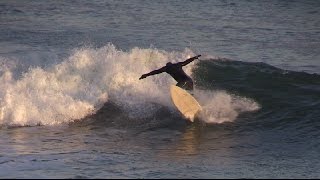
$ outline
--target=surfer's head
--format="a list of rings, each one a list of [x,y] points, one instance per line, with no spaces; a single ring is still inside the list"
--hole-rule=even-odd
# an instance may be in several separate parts
[[[169,62],[165,65],[167,66],[171,66],[172,64],[173,63]]]

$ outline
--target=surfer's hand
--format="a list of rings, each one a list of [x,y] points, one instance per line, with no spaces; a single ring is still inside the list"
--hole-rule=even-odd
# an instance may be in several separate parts
[[[198,59],[201,55],[198,55],[194,57],[196,58],[194,59]]]
[[[138,79],[140,80],[146,78],[147,76],[148,75],[144,74]]]

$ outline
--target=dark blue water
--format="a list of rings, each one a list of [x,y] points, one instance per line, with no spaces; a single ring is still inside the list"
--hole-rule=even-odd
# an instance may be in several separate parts
[[[143,1],[0,1],[0,178],[319,178],[320,132],[320,60],[320,2],[314,1]],[[204,110],[195,123],[188,123],[173,106],[169,94],[169,85],[176,83],[169,75],[163,74],[138,80],[141,75],[162,66],[169,61],[177,62],[197,54],[203,54],[200,59],[184,68],[195,81],[195,95]]]

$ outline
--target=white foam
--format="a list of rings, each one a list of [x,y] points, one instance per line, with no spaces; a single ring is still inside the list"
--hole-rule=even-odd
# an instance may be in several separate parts
[[[251,99],[245,97],[241,97],[230,94],[224,91],[213,91],[195,90],[194,94],[196,98],[197,98],[203,109],[200,115],[201,120],[207,123],[217,123],[232,122],[237,118],[240,113],[248,111],[254,111],[260,108],[259,104]]]

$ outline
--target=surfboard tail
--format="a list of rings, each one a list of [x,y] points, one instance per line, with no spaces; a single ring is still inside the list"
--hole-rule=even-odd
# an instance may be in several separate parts
[[[201,114],[202,109],[200,109],[195,113],[191,113],[184,115],[185,117],[186,118],[190,120],[192,122],[194,122],[195,119],[200,117],[200,112]]]
[[[195,115],[193,114],[184,114],[185,118],[189,119],[191,122],[194,122]]]

